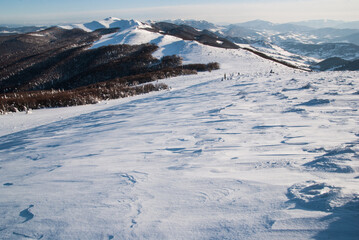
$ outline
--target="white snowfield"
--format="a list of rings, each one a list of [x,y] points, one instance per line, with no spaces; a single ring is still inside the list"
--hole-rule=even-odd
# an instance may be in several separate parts
[[[132,43],[138,41],[136,31],[159,44],[160,48],[154,55],[158,57],[178,53],[188,63],[218,61],[221,65],[221,70],[162,80],[172,89],[138,96],[79,107],[35,110],[31,114],[19,113],[0,116],[0,239],[224,239],[358,239],[359,233],[359,111],[359,72],[302,72],[274,63],[242,50],[228,50],[211,47],[133,28]],[[115,41],[114,37],[106,36],[95,44],[102,44],[106,40]]]
[[[121,31],[128,28],[137,27],[145,27],[149,26],[148,24],[135,20],[126,20],[118,18],[112,17],[110,17],[100,21],[93,21],[88,23],[64,25],[58,26],[65,29],[70,29],[79,28],[85,31],[90,32],[91,32],[98,29],[105,28],[120,28]]]

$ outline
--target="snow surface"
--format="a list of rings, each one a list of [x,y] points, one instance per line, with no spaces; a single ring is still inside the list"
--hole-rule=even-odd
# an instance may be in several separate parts
[[[27,35],[33,36],[42,37],[46,36],[45,35],[37,33],[30,33]]]
[[[275,59],[283,61],[289,63],[302,69],[310,70],[310,66],[321,61],[322,59],[315,58],[302,55],[295,54],[287,51],[280,47],[276,45],[268,43],[257,43],[253,44],[236,44],[239,46],[243,48],[253,49],[253,50],[261,52]]]
[[[294,70],[264,59],[244,50],[229,50],[212,47],[134,28],[130,31],[105,36],[92,47],[114,42],[135,44],[142,40],[155,42],[161,47],[153,54],[157,57],[178,53],[188,63],[218,61],[221,65],[221,70],[189,76],[182,76],[160,81],[170,85],[170,90],[78,107],[35,110],[30,114],[19,113],[0,116],[0,214],[0,239],[331,239],[356,239],[359,235],[359,181],[358,146],[359,100],[359,72],[331,72],[311,73]]]
[[[62,25],[58,26],[65,29],[69,29],[78,28],[82,29],[85,31],[90,32],[98,29],[105,28],[119,28],[122,30],[120,31],[130,28],[135,28],[135,27],[139,28],[143,28],[150,27],[150,25],[141,22],[136,20],[127,20],[111,17],[110,17],[100,21],[94,21],[87,23],[78,24]]]

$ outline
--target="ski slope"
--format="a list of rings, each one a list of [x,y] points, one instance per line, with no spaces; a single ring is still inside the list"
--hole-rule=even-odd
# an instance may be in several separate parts
[[[30,114],[18,113],[0,116],[0,214],[0,239],[7,239],[356,239],[359,235],[359,187],[358,138],[359,72],[331,72],[311,73],[294,70],[261,58],[246,51],[221,49],[148,32],[145,39],[156,42],[161,48],[153,54],[157,57],[178,53],[188,63],[218,61],[222,69],[212,72],[161,80],[170,86],[170,90],[78,107],[35,110]],[[122,32],[106,36],[93,45],[116,41],[136,44],[144,33],[133,27],[130,38],[118,37]]]

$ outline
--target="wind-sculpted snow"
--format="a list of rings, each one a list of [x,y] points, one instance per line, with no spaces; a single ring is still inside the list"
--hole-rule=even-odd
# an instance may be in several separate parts
[[[2,239],[235,239],[327,239],[333,235],[338,239],[355,239],[358,235],[358,203],[359,177],[358,151],[359,95],[353,94],[359,90],[358,74],[354,72],[311,73],[290,69],[240,50],[217,49],[194,43],[167,41],[181,46],[180,53],[186,63],[218,61],[221,65],[221,70],[190,76],[183,76],[161,81],[170,86],[169,90],[94,105],[68,109],[34,110],[32,114],[19,113],[1,116],[0,147],[0,235]],[[172,49],[165,38],[157,40],[163,44],[156,56]]]

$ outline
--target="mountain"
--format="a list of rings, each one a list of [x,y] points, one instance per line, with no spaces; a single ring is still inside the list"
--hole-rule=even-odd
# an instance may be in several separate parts
[[[307,21],[293,22],[292,24],[310,27],[313,28],[328,28],[347,29],[345,28],[354,29],[359,29],[359,21],[348,22],[332,20],[311,20]]]
[[[4,36],[18,34],[32,32],[38,31],[44,29],[45,29],[45,27],[27,26],[10,27],[6,26],[0,26],[0,36]]]
[[[2,57],[0,60],[0,86],[1,92],[15,91],[17,89],[24,89],[28,90],[43,89],[50,82],[59,77],[58,73],[54,74],[53,66],[63,64],[63,61],[83,50],[87,47],[94,41],[99,39],[102,35],[110,33],[117,30],[103,30],[103,29],[88,33],[79,29],[66,30],[58,27],[52,27],[38,32],[0,37],[0,53]]]
[[[285,42],[277,44],[288,51],[299,55],[306,56],[319,59],[323,59],[330,58],[334,56],[340,57],[349,60],[359,58],[359,46],[354,44],[348,43],[334,43],[312,44],[308,44],[289,42]]]
[[[313,28],[292,24],[288,23],[284,24],[276,24],[266,21],[258,20],[256,20],[237,24],[235,25],[239,26],[255,30],[257,30],[264,31],[262,30],[281,32],[281,33],[285,32],[300,31],[307,31],[312,29]]]
[[[53,27],[40,31],[0,38],[0,52],[3,57],[0,62],[0,91],[4,93],[1,108],[1,112],[24,110],[31,108],[54,107],[94,103],[102,99],[111,99],[165,88],[165,86],[147,84],[145,90],[137,86],[159,79],[186,74],[193,74],[203,71],[212,71],[220,67],[217,62],[205,63],[200,58],[198,63],[182,64],[182,59],[187,63],[186,53],[191,48],[191,44],[200,44],[221,49],[231,49],[245,51],[262,59],[295,69],[308,70],[310,60],[296,56],[263,41],[255,47],[240,46],[217,33],[206,30],[199,30],[193,27],[182,24],[178,25],[166,22],[143,23],[135,20],[126,20],[115,18],[108,18],[103,20],[80,24],[74,24],[57,27]],[[274,51],[267,51],[270,47]]]
[[[176,20],[165,20],[162,22],[174,23],[172,24],[181,25],[185,25],[190,26],[199,30],[206,30],[213,31],[217,31],[220,27],[214,24],[207,21],[201,20],[186,20],[178,19]]]
[[[273,56],[277,55],[277,57],[286,59],[290,61],[297,61],[298,64],[311,64],[319,62],[323,59],[334,57],[338,57],[350,60],[356,59],[358,55],[357,47],[358,43],[358,29],[322,28],[318,29],[293,23],[283,24],[275,24],[267,21],[257,20],[247,22],[222,26],[217,26],[214,24],[207,23],[208,27],[213,28],[215,33],[219,36],[227,39],[238,44],[247,44],[249,48],[253,48],[268,53]],[[278,48],[278,53],[272,50],[275,44]],[[268,48],[263,47],[268,45]]]
[[[294,24],[304,26],[312,28],[334,28],[341,24],[342,24],[346,23],[344,21],[328,20],[318,19],[320,20],[312,20],[295,22],[291,23]]]
[[[185,20],[176,20],[159,23],[154,22],[142,23],[131,20],[129,23],[124,20],[113,18],[109,18],[101,21],[86,23],[82,25],[72,25],[75,27],[90,29],[95,29],[99,27],[120,26],[113,24],[121,21],[122,29],[130,29],[127,31],[122,31],[100,41],[94,45],[96,47],[127,42],[136,43],[145,43],[151,41],[149,35],[137,30],[131,30],[132,28],[144,29],[148,31],[172,35],[187,40],[193,40],[219,47],[223,47],[238,48],[230,43],[232,42],[239,44],[245,49],[258,52],[272,58],[306,68],[311,65],[319,62],[323,59],[338,57],[349,60],[353,60],[358,58],[358,46],[350,43],[351,41],[355,41],[358,30],[354,29],[340,29],[328,28],[314,29],[293,24],[276,24],[265,21],[257,20],[235,25],[219,26],[205,21]],[[161,44],[157,40],[152,43]],[[213,31],[205,30],[210,27]],[[170,22],[176,22],[176,24]]]
[[[266,30],[273,28],[273,27],[275,24],[268,21],[258,20],[255,20],[246,22],[242,23],[238,23],[234,25],[245,27],[251,29],[259,30],[263,30],[268,29]]]
[[[0,93],[0,108],[5,102],[14,108],[18,107],[10,99],[31,103],[34,95],[42,101],[33,103],[48,108],[0,115],[0,239],[53,239],[64,240],[87,239],[267,239],[357,239],[359,229],[358,216],[359,203],[358,198],[359,113],[358,109],[359,71],[318,72],[295,69],[267,58],[259,51],[245,44],[237,49],[206,45],[206,38],[217,39],[211,33],[186,26],[159,23],[141,27],[99,29],[93,32],[76,29],[51,28],[41,32],[9,37],[9,44],[26,45],[15,54],[8,50],[10,60],[18,55],[18,61],[13,65],[22,64],[19,73],[34,61],[47,61],[48,66],[22,75],[23,79],[54,69],[53,75],[49,74],[42,80],[57,79],[59,66],[67,66],[68,70],[61,79],[76,73],[74,85],[84,79],[110,76],[115,71],[140,71],[146,69],[163,68],[153,74],[121,77],[70,90],[62,89],[50,89],[46,91],[28,91],[24,99],[23,92]],[[173,75],[179,72],[211,62],[219,62],[220,68],[188,75]],[[252,45],[285,55],[276,45],[263,41]],[[53,100],[59,93],[62,106],[96,103],[82,106],[50,108]],[[156,92],[147,84],[141,84],[138,80],[155,80]],[[116,94],[125,98],[110,100]],[[124,79],[133,84],[126,85]]]
[[[262,32],[254,30],[244,27],[232,24],[228,26],[220,32],[225,36],[232,37],[236,37],[249,40],[263,40],[267,39],[267,34],[263,34]]]
[[[308,32],[308,33],[313,35],[322,42],[334,42],[340,39],[345,39],[345,38],[354,34],[358,34],[359,32],[359,30],[357,29],[344,29],[326,28],[320,28],[322,29],[318,29],[311,31]]]
[[[324,43],[347,42],[354,43],[358,42],[348,36],[358,33],[359,29],[354,27],[352,28],[336,28],[335,26],[340,23],[342,24],[346,24],[345,22],[327,21],[328,25],[318,24],[322,22],[312,21],[315,27],[305,26],[301,25],[301,22],[297,23],[292,23],[276,24],[266,21],[256,20],[243,23],[239,23],[234,25],[241,27],[240,31],[231,33],[230,37],[253,37],[258,39],[256,40],[271,39],[274,41],[295,41],[305,43]],[[232,24],[231,25],[224,26],[223,32],[228,32],[228,29],[233,28]],[[346,26],[351,26],[348,22]],[[318,26],[323,26],[317,29]],[[314,23],[318,23],[316,26]],[[356,24],[352,24],[353,27]]]
[[[201,30],[206,29],[210,29],[220,37],[225,38],[233,42],[240,44],[248,44],[255,48],[261,47],[261,51],[274,53],[270,48],[266,49],[262,47],[265,45],[270,46],[276,45],[280,48],[279,52],[286,51],[288,56],[292,53],[291,58],[302,62],[301,55],[306,58],[305,62],[309,63],[318,62],[325,58],[338,57],[350,60],[356,59],[358,56],[357,46],[353,46],[359,44],[358,39],[359,29],[322,28],[316,29],[316,27],[325,26],[335,26],[338,24],[345,24],[345,22],[331,21],[326,21],[324,26],[324,21],[311,21],[307,22],[308,26],[303,26],[301,22],[297,23],[293,23],[277,24],[261,20],[256,20],[243,23],[233,24],[223,26],[219,26],[205,21],[185,20],[177,20],[171,21],[166,21],[183,25],[187,25]],[[313,26],[309,27],[310,22]]]
[[[355,59],[357,60],[350,61],[346,64],[336,69],[338,71],[359,71],[359,59]]]
[[[313,69],[323,71],[330,70],[334,70],[343,66],[344,66],[350,62],[351,61],[346,60],[336,57],[332,58],[329,58],[322,61],[312,66]]]
[[[359,29],[359,21],[354,21],[352,22],[348,22],[337,25],[336,28],[349,29]]]
[[[316,64],[311,67],[315,70],[325,71],[329,70],[336,71],[355,71],[359,70],[359,59],[351,61],[346,60],[339,58],[329,58]]]
[[[0,37],[0,53],[2,57],[0,61],[0,91],[4,94],[0,95],[1,102],[0,109],[1,113],[21,111],[38,108],[68,106],[95,103],[101,100],[124,97],[164,89],[166,85],[148,83],[159,79],[181,75],[196,74],[203,71],[211,71],[219,68],[218,63],[193,63],[189,65],[182,64],[182,58],[175,55],[162,55],[159,59],[152,56],[160,47],[149,42],[135,44],[104,44],[104,38],[113,37],[118,37],[118,33],[130,33],[133,39],[138,31],[144,36],[159,38],[161,34],[138,28],[145,26],[141,22],[107,19],[100,23],[110,28],[100,28],[93,31],[88,31],[90,25],[97,29],[98,25],[93,22],[89,24],[75,25],[79,28],[59,27],[54,27],[31,33]],[[123,30],[111,26],[123,26]],[[208,37],[203,40],[208,42]],[[87,31],[83,30],[86,25]],[[103,43],[99,46],[99,42]]]
[[[359,46],[359,32],[358,32],[342,37],[338,38],[337,40],[341,42],[347,42],[355,44]]]
[[[317,59],[312,57],[294,53],[293,51],[289,51],[277,45],[264,41],[255,41],[257,42],[252,42],[249,44],[238,44],[243,48],[245,48],[252,49],[261,53],[263,53],[272,58],[281,61],[288,63],[294,66],[297,66],[303,69],[308,69],[312,64],[316,64],[318,61]]]
[[[145,25],[145,24],[139,21],[135,20],[126,20],[118,18],[110,17],[100,21],[94,21],[82,24],[80,24],[60,25],[59,27],[66,29],[70,29],[79,28],[85,31],[89,32],[97,30],[103,28],[119,28],[123,30],[126,29],[133,27],[139,27]]]
[[[282,43],[280,42],[292,42],[309,44],[332,43],[351,43],[355,44],[359,41],[355,38],[359,31],[355,29],[340,29],[326,28],[324,29],[320,29],[301,32],[288,32],[284,33],[274,34],[269,37],[270,41]]]
[[[223,48],[227,48],[238,49],[238,46],[232,42],[224,38],[219,37],[218,35],[208,30],[204,30],[200,31],[190,26],[182,25],[178,25],[165,22],[159,22],[152,25],[153,30],[157,32],[174,36],[178,37],[185,40],[193,40],[197,41],[206,45]]]

